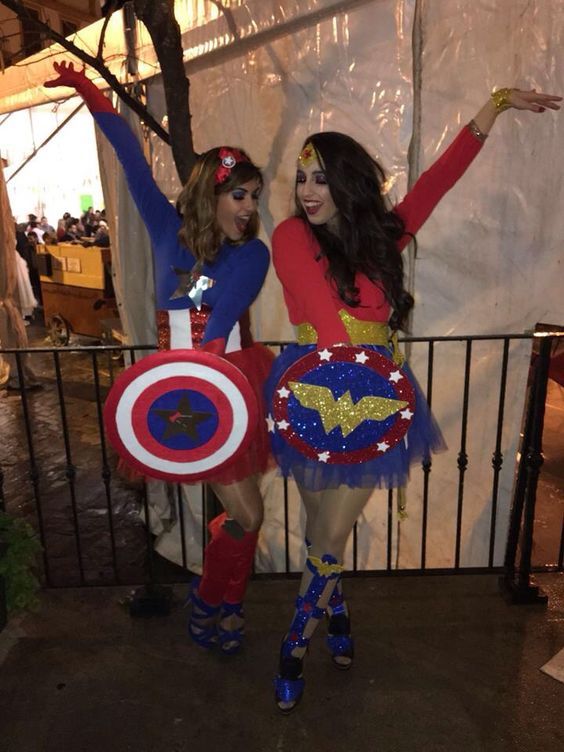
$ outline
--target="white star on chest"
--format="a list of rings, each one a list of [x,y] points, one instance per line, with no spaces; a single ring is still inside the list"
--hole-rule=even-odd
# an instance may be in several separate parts
[[[285,430],[289,428],[290,424],[284,419],[276,423],[277,427],[281,430]]]
[[[404,410],[400,411],[400,414],[403,419],[409,420],[413,417],[414,413],[408,408]]]
[[[326,463],[330,457],[330,453],[327,451],[323,451],[325,452],[318,453],[318,461]]]
[[[369,359],[366,353],[365,352],[361,352],[361,353],[355,355],[355,361],[358,363],[364,364]]]
[[[275,422],[272,417],[273,416],[269,414],[265,419],[267,424],[267,428],[268,432],[274,432],[275,428]]]
[[[377,447],[378,451],[384,452],[388,450],[390,446],[387,442],[383,441],[384,442],[379,442],[377,443]]]
[[[285,387],[283,387],[277,391],[278,394],[281,398],[286,399],[290,396],[290,391]]]
[[[319,357],[321,361],[330,361],[332,357],[332,353],[326,348],[323,350],[319,351]]]
[[[389,376],[389,381],[396,383],[404,377],[402,375],[398,370],[391,372]]]

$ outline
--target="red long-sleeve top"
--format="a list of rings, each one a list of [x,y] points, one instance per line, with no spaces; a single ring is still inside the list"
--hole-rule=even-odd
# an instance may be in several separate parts
[[[276,227],[272,239],[272,253],[274,266],[283,287],[284,296],[291,324],[296,325],[307,322],[315,327],[318,337],[318,347],[329,346],[338,342],[349,342],[350,338],[338,313],[343,309],[356,318],[364,321],[387,322],[390,314],[390,307],[380,287],[368,279],[364,274],[358,273],[355,278],[355,285],[359,290],[359,307],[349,307],[339,296],[335,285],[328,275],[328,263],[325,257],[319,257],[320,247],[307,222],[297,217],[291,217]],[[482,147],[482,142],[465,126],[447,149],[431,167],[423,173],[404,199],[392,210],[404,221],[406,234],[398,244],[398,251],[403,250],[410,240],[410,234],[415,234],[422,226],[440,200],[464,173]]]

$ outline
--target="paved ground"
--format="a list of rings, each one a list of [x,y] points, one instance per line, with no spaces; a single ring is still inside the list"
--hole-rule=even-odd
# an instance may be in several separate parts
[[[0,391],[0,470],[4,475],[4,496],[8,511],[27,518],[35,527],[41,523],[46,557],[45,566],[50,583],[55,585],[108,584],[115,580],[109,531],[112,524],[118,558],[115,564],[122,582],[142,581],[145,552],[145,534],[138,513],[141,504],[139,486],[127,483],[115,470],[115,461],[110,451],[105,458],[101,450],[98,402],[104,398],[111,383],[111,369],[120,368],[100,352],[96,357],[99,379],[98,391],[94,382],[92,354],[88,353],[58,351],[54,354],[32,354],[31,364],[44,388],[26,392],[26,404],[31,432],[26,434],[22,398],[19,391]],[[51,347],[41,326],[29,327],[31,345]],[[57,390],[56,354],[60,370],[63,393]],[[103,476],[106,469],[110,474],[108,484],[110,505]],[[69,427],[66,437],[63,428],[65,423]],[[90,339],[82,344],[94,344]]]
[[[564,577],[556,574],[541,577],[550,597],[549,608],[508,605],[498,594],[495,576],[365,578],[346,581],[354,617],[358,653],[352,671],[343,674],[331,667],[319,633],[306,663],[306,696],[291,717],[280,716],[273,703],[272,679],[278,645],[296,585],[295,581],[256,581],[251,584],[248,605],[248,642],[242,654],[229,659],[206,653],[186,641],[185,632],[186,610],[177,606],[168,618],[132,619],[118,602],[125,592],[103,588],[45,592],[41,612],[9,627],[0,637],[5,656],[0,676],[0,748],[5,752],[251,752],[364,752],[371,749],[380,752],[560,752],[564,747],[564,686],[538,669],[564,645]]]

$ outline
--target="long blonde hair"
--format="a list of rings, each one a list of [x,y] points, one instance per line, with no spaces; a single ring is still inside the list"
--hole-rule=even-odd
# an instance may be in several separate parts
[[[216,174],[221,165],[220,150],[225,149],[233,151],[232,147],[224,146],[211,149],[199,156],[187,182],[177,199],[177,208],[182,217],[182,225],[178,235],[181,242],[186,245],[198,261],[212,262],[215,258],[222,242],[222,234],[216,218],[218,195],[229,192],[235,188],[254,179],[258,179],[262,187],[263,182],[262,173],[243,150],[237,150],[247,159],[238,162],[230,169],[227,177],[219,184],[216,180]],[[239,242],[244,243],[258,235],[259,223],[258,213],[254,213],[247,225],[244,234]]]

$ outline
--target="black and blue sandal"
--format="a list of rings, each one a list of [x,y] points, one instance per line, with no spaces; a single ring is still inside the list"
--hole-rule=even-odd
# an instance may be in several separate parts
[[[208,650],[214,648],[218,643],[218,637],[217,620],[220,610],[220,606],[212,606],[201,599],[198,594],[197,590],[201,577],[194,577],[191,582],[190,591],[186,602],[192,605],[192,609],[188,624],[188,633],[193,642],[203,648]]]
[[[238,603],[232,604],[224,602],[221,607],[217,628],[218,637],[220,650],[226,655],[233,655],[239,652],[242,645],[244,634],[244,618],[243,603]],[[233,616],[237,619],[240,625],[235,628],[226,628],[225,623],[233,620]]]
[[[338,670],[345,671],[350,669],[353,665],[354,653],[354,642],[351,634],[350,617],[345,613],[335,613],[328,619],[328,626],[327,645],[330,652],[333,664]]]
[[[327,612],[328,622],[328,632],[326,643],[332,658],[333,665],[339,670],[344,671],[348,670],[352,667],[354,656],[354,642],[351,633],[351,624],[350,617],[341,588],[337,585],[329,603],[329,607]]]
[[[303,677],[303,658],[299,658],[288,654],[286,641],[283,641],[281,649],[278,674],[275,679],[275,701],[277,706],[281,713],[286,715],[292,712],[301,700],[305,687],[305,681]]]

